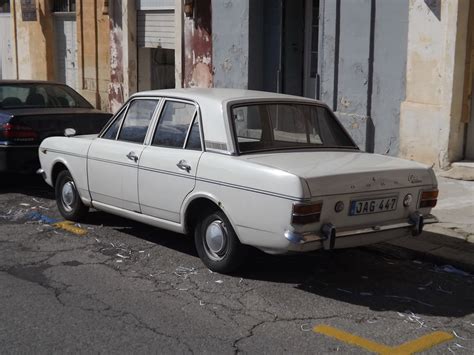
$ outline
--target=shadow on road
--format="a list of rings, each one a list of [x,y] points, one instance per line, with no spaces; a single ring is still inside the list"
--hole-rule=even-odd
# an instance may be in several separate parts
[[[38,175],[34,174],[30,175],[22,174],[6,174],[2,173],[0,176],[0,194],[9,193],[18,193],[23,194],[29,196],[50,199],[54,199],[54,192],[52,188],[46,184],[42,178]]]
[[[418,314],[452,317],[460,317],[474,313],[474,277],[448,273],[433,264],[389,257],[363,248],[285,256],[271,256],[257,251],[253,251],[240,272],[233,276],[274,283],[291,284],[296,288],[315,295],[369,308],[376,311],[393,311],[404,312],[408,311]],[[156,228],[98,211],[91,211],[85,223],[91,225],[111,227],[120,232],[138,238],[149,241],[178,252],[197,257],[192,238]],[[39,176],[26,175],[1,176],[0,193],[17,193],[50,199],[54,199],[53,189],[46,185]]]
[[[320,296],[370,308],[376,311],[393,311],[404,312],[408,311],[418,314],[451,317],[460,317],[474,313],[474,277],[448,273],[433,264],[410,260],[393,258],[364,248],[337,250],[330,252],[320,251],[308,254],[274,256],[253,250],[242,270],[233,275],[236,277],[278,283],[293,284],[295,288]],[[87,219],[87,224],[110,226],[123,233],[152,242],[175,251],[197,257],[192,238],[149,226],[101,212],[92,212]]]

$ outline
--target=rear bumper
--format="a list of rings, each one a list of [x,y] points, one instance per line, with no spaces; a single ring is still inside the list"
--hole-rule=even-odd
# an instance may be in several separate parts
[[[300,251],[313,250],[322,248],[327,249],[350,247],[371,244],[403,236],[410,233],[413,235],[420,235],[424,225],[438,222],[437,218],[431,214],[424,216],[420,214],[414,214],[407,220],[398,221],[375,225],[356,228],[344,228],[338,229],[329,223],[324,225],[319,232],[298,233],[293,231],[286,231],[284,235],[286,239],[290,242],[289,250],[296,251]]]
[[[0,145],[0,172],[25,173],[34,173],[40,166],[38,155],[38,146],[24,146],[4,145]]]

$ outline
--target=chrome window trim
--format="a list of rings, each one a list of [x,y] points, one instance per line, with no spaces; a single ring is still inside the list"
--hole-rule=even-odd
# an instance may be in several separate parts
[[[204,143],[203,136],[202,128],[201,130],[202,124],[201,113],[200,108],[197,102],[190,100],[178,98],[170,97],[161,97],[162,101],[162,105],[152,128],[152,132],[149,143],[150,146],[157,147],[175,149],[185,149],[189,133],[196,116],[196,114],[199,119],[200,126],[199,128],[200,132],[201,146],[201,152],[205,151],[203,141]],[[181,102],[186,104],[190,104],[194,106],[196,110],[190,123],[184,143],[182,147],[167,147],[159,145],[153,145],[153,139],[156,133],[163,111],[164,107],[168,101],[175,102]]]
[[[98,138],[100,138],[107,139],[103,137],[108,130],[122,113],[127,110],[128,110],[129,105],[129,101],[127,101],[120,109],[118,112],[113,115],[109,121],[103,128],[100,133],[99,132]],[[115,138],[114,140],[116,140],[117,136],[117,134]],[[108,140],[112,140],[113,139],[110,139]],[[126,116],[126,111],[125,114]]]
[[[152,123],[156,113],[157,109],[160,105],[161,98],[157,97],[134,97],[130,99],[129,100],[127,104],[128,105],[127,110],[117,133],[117,135],[115,140],[144,146],[148,135],[150,130],[150,123]],[[156,105],[148,125],[147,131],[143,140],[141,143],[130,141],[124,140],[120,140],[119,137],[124,123],[129,111],[129,109],[132,103],[137,100],[149,100],[156,101]]]

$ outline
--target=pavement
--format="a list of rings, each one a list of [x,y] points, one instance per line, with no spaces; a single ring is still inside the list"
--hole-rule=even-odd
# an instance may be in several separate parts
[[[439,219],[439,223],[425,226],[424,233],[416,237],[407,237],[369,247],[379,251],[403,258],[417,259],[456,267],[474,274],[474,181],[466,181],[447,178],[438,176],[439,190],[439,197],[437,206],[431,212]]]
[[[222,275],[209,271],[197,256],[190,238],[94,210],[89,213],[83,224],[70,224],[62,220],[57,210],[52,189],[36,177],[0,181],[0,353],[165,353],[217,353],[221,354],[252,353],[385,353],[474,354],[474,276],[454,266],[454,261],[438,263],[420,258],[402,257],[370,248],[356,248],[288,256],[273,256],[257,252],[249,257],[244,268],[234,275]],[[465,215],[466,208],[456,201],[466,196],[470,185],[443,180],[441,185],[441,200],[438,208],[441,232],[430,232],[433,239],[461,243],[468,246],[470,218]],[[455,233],[457,237],[448,237],[448,231]]]

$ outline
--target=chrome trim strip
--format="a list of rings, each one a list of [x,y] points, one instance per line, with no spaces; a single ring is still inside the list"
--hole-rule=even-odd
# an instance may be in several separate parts
[[[377,225],[368,227],[353,229],[346,228],[341,231],[336,229],[336,240],[339,238],[349,237],[364,234],[369,234],[373,233],[405,228],[414,228],[413,222],[407,221],[405,222],[400,222],[391,224],[381,225]],[[303,244],[316,241],[323,241],[324,237],[316,232],[312,232],[300,233],[293,231],[286,230],[283,236],[292,243],[295,244]],[[438,219],[434,216],[430,214],[424,216],[424,225],[429,224],[437,223]]]
[[[37,148],[40,146],[38,145],[13,145],[2,143],[0,143],[0,148]]]

